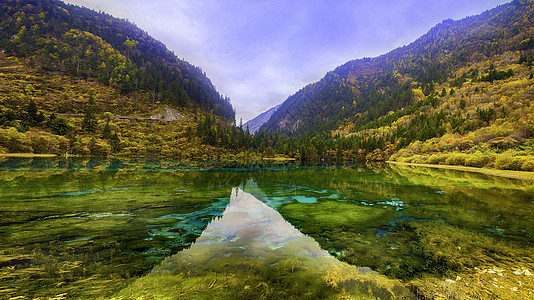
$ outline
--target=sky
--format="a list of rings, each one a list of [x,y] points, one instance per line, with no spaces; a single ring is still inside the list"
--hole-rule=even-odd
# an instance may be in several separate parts
[[[457,20],[477,14],[512,0],[191,0],[66,0],[65,2],[105,12],[119,18],[126,18],[162,42],[179,57],[203,69],[221,94],[230,97],[236,112],[236,120],[246,121],[282,102],[306,85],[319,80],[328,72],[350,60],[366,57],[374,57],[411,43],[445,19]]]

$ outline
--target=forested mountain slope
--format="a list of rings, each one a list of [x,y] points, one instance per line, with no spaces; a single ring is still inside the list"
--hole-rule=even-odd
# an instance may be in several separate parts
[[[531,149],[534,135],[534,84],[532,66],[534,58],[534,10],[532,2],[514,1],[477,15],[457,21],[445,20],[413,43],[376,58],[368,58],[351,61],[330,72],[320,81],[307,86],[286,100],[264,126],[263,131],[293,136],[311,142],[298,145],[300,155],[314,156],[328,160],[334,155],[334,160],[340,161],[368,155],[376,150],[368,159],[385,159],[395,152],[397,156],[406,157],[416,154],[433,154],[449,152],[504,151],[511,149]]]
[[[64,72],[79,78],[93,78],[105,84],[116,88],[122,93],[142,90],[152,94],[153,101],[159,101],[190,108],[198,108],[208,111],[213,110],[217,115],[230,121],[234,120],[234,113],[230,103],[217,92],[211,82],[199,68],[179,59],[162,44],[128,21],[115,18],[106,14],[67,4],[57,0],[38,0],[28,1],[2,0],[0,6],[1,25],[0,38],[0,46],[7,54],[29,59],[31,65],[37,66],[47,72],[57,71]]]
[[[515,55],[520,51],[528,56],[534,46],[532,8],[517,1],[501,6],[476,16],[457,21],[447,20],[433,28],[426,34],[411,44],[376,58],[368,58],[351,61],[330,72],[320,81],[307,86],[286,100],[265,126],[266,130],[291,134],[310,133],[314,134],[335,129],[348,121],[354,123],[353,131],[393,111],[397,111],[417,101],[431,96],[440,85],[457,76],[456,72],[462,68],[477,63],[497,61],[497,56],[510,51]],[[484,69],[477,74],[467,74],[465,79],[483,76]],[[456,82],[457,86],[462,79]]]
[[[234,149],[242,147],[243,133],[235,128],[235,113],[229,99],[220,95],[202,70],[178,58],[161,43],[128,21],[56,0],[0,0],[0,79],[1,83],[0,106],[0,152],[25,152],[106,156],[110,154],[125,156],[157,155],[180,157],[195,157],[222,152],[221,148]],[[188,118],[170,123],[150,119],[168,105]]]

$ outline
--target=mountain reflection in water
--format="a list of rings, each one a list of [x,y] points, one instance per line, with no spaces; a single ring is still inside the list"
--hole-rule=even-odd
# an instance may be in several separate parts
[[[284,298],[288,297],[307,298],[336,298],[342,295],[351,295],[361,297],[371,297],[390,298],[411,296],[398,282],[382,276],[368,268],[351,266],[334,258],[312,238],[303,234],[289,223],[276,211],[258,199],[265,198],[254,182],[249,182],[245,188],[233,188],[230,201],[222,216],[212,221],[190,248],[182,251],[166,259],[147,276],[139,279],[121,293],[126,295],[137,296],[165,297],[170,299],[193,298],[200,299],[213,297],[222,298]]]

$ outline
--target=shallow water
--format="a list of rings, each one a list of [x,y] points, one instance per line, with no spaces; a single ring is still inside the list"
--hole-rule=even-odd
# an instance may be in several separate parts
[[[0,298],[21,296],[34,297],[74,297],[83,298],[110,297],[145,277],[166,258],[181,253],[199,239],[210,223],[216,226],[228,207],[233,190],[239,186],[284,219],[291,227],[315,241],[319,248],[338,260],[394,278],[408,280],[426,274],[438,276],[466,265],[480,263],[470,254],[473,241],[479,239],[485,243],[504,245],[503,254],[532,253],[534,242],[534,183],[458,171],[393,166],[379,168],[357,167],[310,167],[282,166],[240,169],[205,165],[186,165],[170,161],[125,160],[6,159],[0,162]],[[518,255],[510,260],[524,266],[532,262],[532,258]],[[460,249],[446,253],[449,243]],[[207,264],[206,271],[217,271],[217,267]],[[453,256],[462,266],[450,263]],[[267,261],[259,255],[258,262]],[[266,222],[265,228],[274,226]]]

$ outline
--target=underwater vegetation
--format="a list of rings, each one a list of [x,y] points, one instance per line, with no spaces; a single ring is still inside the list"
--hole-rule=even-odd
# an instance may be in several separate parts
[[[191,244],[213,218],[221,214],[227,204],[231,186],[239,184],[226,182],[231,179],[220,173],[208,175],[204,172],[183,172],[179,173],[129,170],[69,169],[56,165],[51,169],[26,170],[27,159],[22,170],[0,170],[0,229],[0,298],[21,296],[28,297],[55,297],[59,295],[84,299],[90,299],[100,296],[109,297],[132,279],[144,275],[166,256],[177,252]]]
[[[389,279],[367,268],[359,268],[339,261],[325,251],[321,249],[316,241],[298,231],[277,212],[241,189],[234,189],[230,202],[222,217],[211,222],[191,247],[166,259],[147,276],[140,278],[118,294],[121,299],[151,298],[158,299],[338,299],[342,297],[355,297],[361,299],[371,299],[416,298],[398,281]]]
[[[534,194],[532,190],[534,183],[465,172],[419,168],[400,168],[396,166],[392,169],[380,170],[391,178],[367,176],[355,178],[348,177],[344,182],[343,195],[339,195],[336,202],[326,198],[315,204],[288,204],[280,208],[281,214],[298,228],[312,237],[337,258],[352,265],[366,266],[391,278],[401,279],[418,296],[430,299],[438,298],[455,299],[486,299],[490,298],[519,299],[531,298],[534,294],[534,280],[530,272],[534,267],[533,243]],[[503,272],[492,272],[496,269]]]
[[[6,159],[0,165],[0,298],[132,299],[165,298],[307,299],[370,298],[388,299],[417,297],[428,299],[526,299],[534,297],[534,222],[534,182],[459,171],[397,166],[365,167],[291,167],[231,168],[182,165],[176,162],[37,159]],[[236,186],[257,200],[235,206]]]

